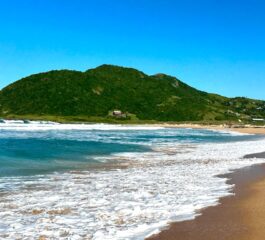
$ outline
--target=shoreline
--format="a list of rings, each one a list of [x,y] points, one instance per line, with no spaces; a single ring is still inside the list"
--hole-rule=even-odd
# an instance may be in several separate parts
[[[165,122],[155,123],[157,122],[150,123],[152,122],[134,122],[80,122],[55,122],[53,123],[64,124],[80,124],[84,125],[103,124],[112,125],[133,126],[155,127],[174,128],[182,128],[203,129],[210,130],[225,131],[236,132],[246,134],[258,134],[265,135],[265,125],[256,125],[246,124],[234,125],[236,124],[229,125],[224,123],[224,124],[214,124],[192,123],[183,123]],[[45,121],[51,121],[49,120],[41,120],[37,119],[35,120],[29,120],[32,121]],[[26,120],[20,119],[13,119],[16,121],[24,121]],[[10,120],[4,119],[1,120],[9,121]],[[24,123],[28,125],[28,122]]]
[[[206,208],[198,212],[201,214],[194,219],[185,221],[171,223],[168,227],[156,234],[145,239],[148,240],[203,240],[207,239],[216,240],[263,240],[265,233],[265,224],[264,220],[265,214],[265,163],[262,163],[236,170],[231,173],[219,176],[217,177],[224,177],[228,179],[227,183],[235,186],[231,192],[235,195],[221,198],[219,201],[219,205]],[[260,158],[265,158],[265,153],[258,153],[245,156],[247,158],[255,157]]]
[[[162,124],[150,124],[150,126],[168,127],[168,128],[172,127],[173,128],[185,128],[200,129],[204,129],[222,131],[229,131],[248,134],[258,134],[265,135],[265,124],[264,126],[248,125],[233,125],[229,126],[224,124],[216,125],[193,124],[175,124],[164,123]]]

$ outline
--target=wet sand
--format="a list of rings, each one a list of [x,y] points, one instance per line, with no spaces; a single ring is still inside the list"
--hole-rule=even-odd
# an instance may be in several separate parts
[[[245,158],[265,158],[265,152],[260,152],[262,153],[250,154],[245,156]]]
[[[261,164],[241,169],[234,172],[220,177],[228,177],[228,184],[235,184],[233,191],[235,195],[228,197],[222,198],[218,206],[207,208],[201,211],[201,215],[195,219],[171,224],[168,229],[166,229],[157,235],[148,238],[148,240],[265,240],[265,164]],[[265,153],[260,153],[255,155],[255,157],[265,157]],[[254,157],[254,155],[249,155],[245,157]]]

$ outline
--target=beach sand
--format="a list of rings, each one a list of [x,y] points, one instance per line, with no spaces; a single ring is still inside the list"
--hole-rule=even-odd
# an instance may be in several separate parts
[[[193,220],[180,222],[171,224],[168,229],[164,230],[159,234],[148,238],[148,240],[265,240],[265,164],[249,167],[238,170],[233,173],[223,176],[229,178],[228,183],[235,184],[234,191],[235,195],[228,197],[222,198],[218,206],[207,208],[201,211],[201,215]],[[256,154],[255,157],[264,157],[265,153]],[[255,155],[249,155],[248,157],[252,157]]]
[[[226,130],[230,130],[242,133],[255,134],[265,134],[265,127],[253,127],[237,128],[233,127]]]
[[[192,123],[184,124],[166,123],[162,123],[160,124],[147,124],[147,126],[167,127],[176,128],[184,128],[203,129],[221,130],[224,131],[231,131],[243,133],[254,134],[265,134],[265,126],[245,125],[233,125],[229,126],[225,124],[215,125],[194,124]]]

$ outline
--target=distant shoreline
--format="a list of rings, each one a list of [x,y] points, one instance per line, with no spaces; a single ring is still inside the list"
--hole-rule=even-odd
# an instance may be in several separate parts
[[[210,123],[206,122],[205,123],[201,122],[189,122],[185,123],[179,122],[159,122],[151,120],[141,121],[112,121],[114,120],[106,121],[99,121],[103,119],[89,119],[92,121],[74,121],[73,119],[69,120],[65,118],[46,117],[42,118],[41,117],[27,118],[22,115],[20,119],[18,115],[17,117],[11,118],[0,117],[0,120],[16,120],[45,121],[50,121],[63,124],[103,124],[126,125],[140,125],[154,127],[178,128],[206,129],[213,130],[225,131],[229,131],[250,134],[265,134],[265,125],[240,124],[230,123],[224,123],[214,122]]]
[[[199,129],[221,130],[222,131],[232,131],[241,133],[252,134],[265,134],[265,126],[247,125],[233,125],[229,126],[225,124],[216,125],[212,125],[194,124],[169,124],[170,127],[188,128]]]

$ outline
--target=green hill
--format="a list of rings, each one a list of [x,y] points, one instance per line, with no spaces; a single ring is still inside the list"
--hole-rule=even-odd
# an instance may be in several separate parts
[[[217,95],[203,92],[189,86],[176,78],[164,74],[160,74],[149,76],[144,73],[134,69],[108,65],[101,66],[84,72],[66,70],[54,71],[32,75],[22,79],[6,87],[0,91],[0,113],[1,117],[13,118],[18,117],[82,120],[118,120],[131,120],[182,121],[196,121],[237,120],[247,121],[254,117],[258,118],[265,117],[265,101],[253,100],[245,98],[235,98],[231,99]],[[111,114],[115,109],[127,114],[124,116],[118,117]]]

